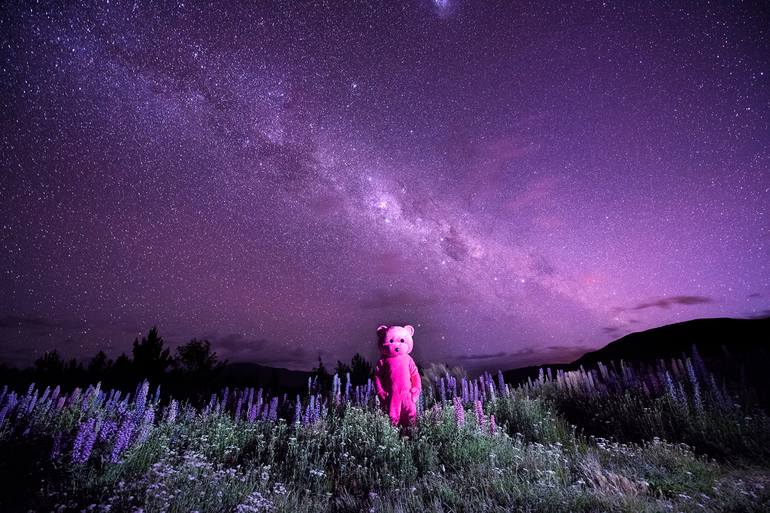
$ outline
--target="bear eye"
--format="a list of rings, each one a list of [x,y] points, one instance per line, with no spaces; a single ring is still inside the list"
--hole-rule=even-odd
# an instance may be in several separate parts
[[[403,343],[404,341],[403,337],[400,341]]]
[[[391,339],[387,342],[392,343],[393,343],[393,339]]]

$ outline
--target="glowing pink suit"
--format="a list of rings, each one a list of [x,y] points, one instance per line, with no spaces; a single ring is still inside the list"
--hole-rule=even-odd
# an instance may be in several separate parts
[[[384,411],[389,415],[393,425],[407,426],[416,424],[416,403],[421,391],[421,379],[416,365],[410,354],[413,348],[413,342],[412,337],[415,329],[410,325],[389,327],[381,324],[377,330],[379,338],[378,344],[382,357],[377,363],[374,370],[376,390]]]

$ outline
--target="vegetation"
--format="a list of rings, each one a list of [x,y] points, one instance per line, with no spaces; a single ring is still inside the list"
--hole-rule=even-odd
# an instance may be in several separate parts
[[[462,371],[434,366],[426,370],[417,426],[402,430],[392,427],[378,406],[370,379],[355,381],[344,364],[337,363],[346,376],[319,373],[309,380],[304,394],[291,396],[254,388],[221,390],[199,406],[165,396],[145,380],[129,395],[95,385],[65,393],[57,387],[0,390],[0,479],[6,491],[0,498],[1,511],[255,512],[260,511],[631,511],[767,511],[770,507],[770,421],[764,410],[738,402],[742,391],[726,389],[694,353],[688,358],[658,362],[654,368],[640,368],[620,363],[589,370],[547,372],[516,387],[488,374],[469,380]],[[190,350],[206,353],[205,343]]]

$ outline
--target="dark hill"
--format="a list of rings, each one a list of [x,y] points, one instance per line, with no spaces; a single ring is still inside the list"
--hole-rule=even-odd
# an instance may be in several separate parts
[[[683,353],[689,353],[691,347],[694,343],[704,359],[724,357],[737,357],[763,347],[766,351],[770,344],[770,317],[759,319],[709,318],[692,320],[628,334],[598,350],[587,353],[570,365],[576,368],[580,366],[589,367],[600,361],[606,362],[620,359],[639,362],[652,361],[662,358],[678,357]]]
[[[217,382],[240,388],[247,387],[263,388],[283,392],[298,392],[306,390],[308,379],[313,373],[308,371],[301,371],[272,367],[246,362],[228,363],[222,370],[218,377]]]
[[[761,404],[770,405],[770,372],[766,369],[770,363],[770,317],[755,319],[713,318],[697,319],[632,333],[610,343],[601,349],[587,353],[572,363],[532,366],[509,370],[503,373],[507,382],[519,383],[538,376],[541,368],[572,370],[580,368],[592,368],[599,362],[607,363],[620,360],[630,363],[644,363],[653,362],[661,358],[676,358],[690,355],[692,346],[696,346],[699,353],[710,370],[735,385],[751,385],[756,391]]]

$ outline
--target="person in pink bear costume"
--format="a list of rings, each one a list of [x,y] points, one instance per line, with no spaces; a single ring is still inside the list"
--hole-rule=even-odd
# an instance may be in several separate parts
[[[416,402],[421,392],[421,379],[416,365],[410,354],[413,349],[413,339],[414,329],[411,325],[399,326],[390,326],[382,325],[377,328],[378,340],[378,345],[381,355],[375,367],[374,373],[376,390],[384,411],[388,414],[393,425],[412,426],[416,424]]]

